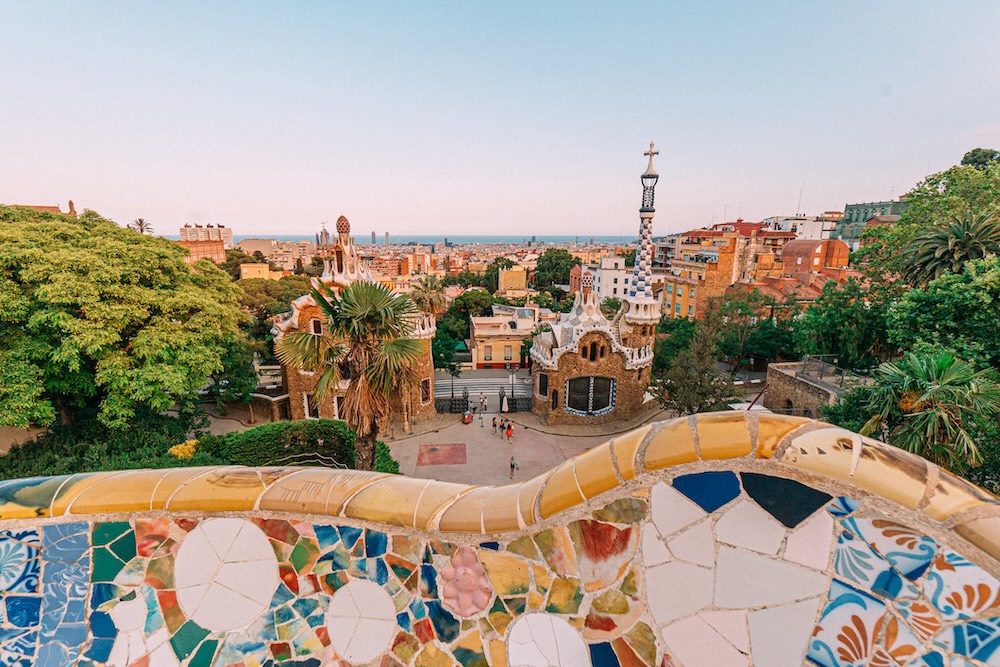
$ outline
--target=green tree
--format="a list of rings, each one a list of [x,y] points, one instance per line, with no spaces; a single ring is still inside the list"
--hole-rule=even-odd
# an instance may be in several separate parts
[[[995,256],[966,263],[961,273],[945,273],[922,288],[910,290],[888,310],[887,325],[890,342],[899,349],[914,351],[934,347],[953,349],[958,357],[1000,370],[1000,280],[1000,257]]]
[[[625,265],[631,267],[635,265],[637,250],[633,249],[623,255],[625,261]]]
[[[471,317],[485,315],[491,312],[491,307],[494,302],[494,297],[489,293],[481,289],[470,289],[455,299],[442,318],[438,328],[446,330],[454,338],[458,340],[466,340],[470,334]]]
[[[622,305],[622,300],[614,297],[607,297],[602,301],[600,305],[602,313],[606,316],[611,316],[619,311]]]
[[[436,316],[446,311],[447,307],[447,300],[444,293],[444,286],[441,279],[428,274],[415,284],[411,294],[411,298],[420,310],[431,313]]]
[[[224,415],[230,404],[247,405],[249,409],[250,422],[254,424],[255,420],[252,403],[252,394],[257,388],[258,380],[254,365],[255,344],[242,334],[224,342],[224,353],[222,357],[222,368],[212,376],[213,383],[209,386],[209,394],[214,397],[217,409]]]
[[[310,264],[304,267],[305,275],[312,277],[318,277],[322,275],[324,270],[324,258],[320,256],[313,256],[311,259]]]
[[[664,318],[657,326],[658,335],[654,343],[653,373],[663,371],[670,367],[679,353],[687,349],[695,333],[696,321],[688,318]]]
[[[732,364],[732,378],[736,375],[740,367],[754,351],[751,346],[752,342],[760,340],[758,334],[763,322],[771,319],[778,304],[776,300],[755,289],[749,292],[728,294],[720,300],[719,307],[723,323],[720,329],[718,343],[719,352],[728,358]]]
[[[293,271],[294,275],[305,275],[305,268],[301,257],[296,259]]]
[[[394,293],[380,283],[356,282],[344,288],[340,295],[321,283],[311,294],[328,321],[324,334],[290,333],[277,340],[276,351],[283,364],[320,374],[314,393],[320,401],[334,388],[342,376],[350,380],[345,393],[342,410],[345,420],[356,432],[356,464],[359,469],[372,470],[375,464],[375,445],[380,429],[380,423],[388,414],[390,396],[406,391],[417,380],[412,369],[420,354],[420,342],[409,337],[413,329],[412,318],[417,309],[408,297]]]
[[[936,351],[929,354],[910,353],[900,360],[882,364],[874,373],[875,385],[870,394],[867,410],[871,417],[861,430],[862,434],[880,436],[890,443],[960,473],[966,466],[981,464],[982,457],[979,447],[970,432],[973,421],[1000,413],[1000,388],[991,369],[977,370],[973,364],[958,359],[949,351]]]
[[[240,280],[240,265],[247,263],[256,263],[258,260],[238,249],[228,249],[225,251],[226,261],[222,268],[230,275],[233,280]]]
[[[722,324],[722,318],[717,303],[706,308],[704,318],[696,323],[694,333],[687,347],[678,353],[667,370],[655,376],[650,388],[663,408],[677,411],[683,415],[723,408],[739,394],[729,375],[718,371],[716,366],[717,342]]]
[[[153,228],[151,224],[142,218],[138,218],[128,225],[128,228],[143,235],[148,234],[152,234]]]
[[[1000,223],[994,214],[975,215],[968,211],[964,216],[954,218],[946,224],[937,224],[926,230],[911,243],[908,253],[911,281],[917,284],[924,284],[946,272],[959,273],[966,262],[997,254],[1000,250]]]
[[[980,169],[985,169],[991,164],[1000,161],[1000,151],[994,149],[976,148],[967,152],[963,157],[960,164],[967,166],[971,166]]]
[[[569,278],[572,267],[580,264],[581,260],[562,248],[549,248],[538,258],[535,275],[535,286],[540,289],[557,285],[564,285],[569,283]]]
[[[486,271],[483,275],[482,280],[482,285],[491,293],[497,292],[499,285],[499,271],[502,269],[507,269],[511,268],[515,265],[513,261],[504,257],[495,257],[489,264]]]
[[[852,279],[839,286],[831,281],[825,285],[818,299],[795,322],[795,332],[799,347],[803,353],[817,355],[833,355],[840,366],[852,369],[869,368],[883,358],[887,358],[891,351],[886,331],[887,305],[869,302],[869,292],[859,283]]]
[[[978,215],[997,214],[1000,210],[1000,162],[993,162],[982,168],[959,165],[929,176],[908,193],[906,200],[908,204],[901,217],[901,223],[934,224],[956,218],[961,218],[971,211]]]
[[[174,242],[126,230],[88,210],[78,218],[14,207],[0,207],[0,337],[3,341],[1,385],[33,383],[35,388],[12,400],[8,394],[0,405],[0,424],[19,427],[49,424],[57,413],[67,423],[84,412],[97,411],[102,423],[115,428],[126,428],[138,409],[166,410],[178,404],[189,410],[212,373],[221,369],[225,341],[236,334],[242,317],[238,304],[239,291],[224,272],[207,260],[190,267],[185,262],[186,251]]]

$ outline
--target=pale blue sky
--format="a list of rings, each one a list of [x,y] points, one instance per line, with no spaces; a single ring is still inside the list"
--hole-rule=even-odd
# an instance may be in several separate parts
[[[794,213],[803,179],[802,211],[809,214],[904,192],[925,174],[954,164],[972,146],[1000,147],[1000,1],[595,2],[563,3],[400,2],[0,2],[0,203],[62,204],[71,199],[123,223],[141,215],[161,233],[174,233],[183,222],[223,222],[239,234],[310,233],[344,213],[359,233],[635,234],[645,147],[652,137],[661,150],[655,231],[660,234],[708,224],[742,208],[744,219]]]

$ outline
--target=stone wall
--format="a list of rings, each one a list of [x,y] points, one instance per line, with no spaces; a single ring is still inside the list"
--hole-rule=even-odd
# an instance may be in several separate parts
[[[775,412],[813,418],[822,416],[822,408],[834,404],[838,399],[837,393],[795,376],[796,372],[803,367],[800,362],[788,363],[768,364],[766,380],[767,386],[762,402],[763,406]]]
[[[532,388],[533,412],[538,415],[548,424],[601,424],[606,422],[627,420],[637,415],[642,409],[645,390],[649,380],[650,368],[627,370],[624,356],[613,352],[609,337],[601,332],[591,332],[581,337],[579,344],[580,350],[594,342],[599,347],[604,346],[607,351],[606,356],[593,361],[582,358],[580,353],[566,352],[558,359],[558,368],[554,370],[536,369],[532,374],[533,384]],[[591,416],[571,414],[566,411],[566,383],[574,377],[596,376],[609,377],[615,380],[615,409],[604,415]],[[539,374],[547,374],[548,390],[545,397],[539,395]],[[552,391],[558,392],[555,409],[552,404]]]
[[[603,667],[832,666],[982,666],[1000,662],[1000,509],[997,499],[917,457],[836,427],[804,419],[740,412],[702,415],[641,427],[521,484],[484,488],[390,475],[318,468],[225,468],[126,471],[0,482],[0,654],[7,665],[299,665]]]

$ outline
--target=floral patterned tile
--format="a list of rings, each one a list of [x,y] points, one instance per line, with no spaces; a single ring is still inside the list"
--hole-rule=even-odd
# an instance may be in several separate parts
[[[853,517],[841,520],[842,527],[861,538],[892,565],[896,570],[911,580],[916,580],[927,570],[937,550],[937,543],[932,539],[915,530],[889,520],[877,518]]]
[[[873,596],[849,585],[841,580],[834,579],[828,596],[829,600],[823,610],[807,652],[808,659],[822,667],[866,667],[872,657],[880,623],[885,613],[885,604]]]
[[[969,619],[1000,607],[1000,582],[982,569],[958,554],[950,550],[944,550],[934,558],[930,569],[923,583],[924,592],[946,620]]]

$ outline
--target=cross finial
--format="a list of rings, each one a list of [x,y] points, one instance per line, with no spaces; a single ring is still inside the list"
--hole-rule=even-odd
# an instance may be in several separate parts
[[[659,154],[659,150],[655,150],[655,144],[651,140],[650,147],[648,151],[643,154],[648,156],[652,159],[653,156]]]

